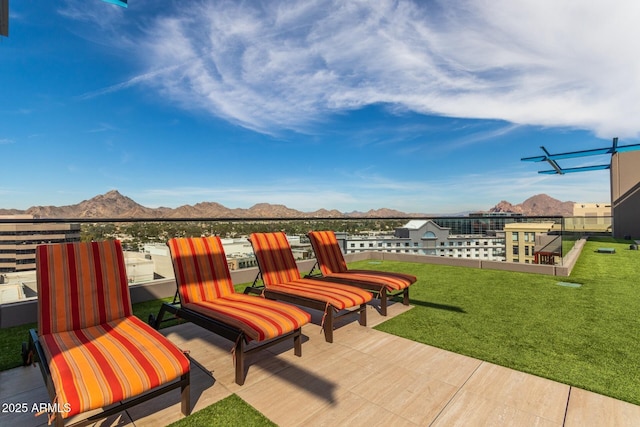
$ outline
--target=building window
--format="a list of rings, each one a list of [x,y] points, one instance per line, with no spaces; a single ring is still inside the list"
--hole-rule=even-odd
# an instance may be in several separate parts
[[[525,246],[525,256],[529,256],[529,246]]]
[[[512,241],[518,241],[518,232],[512,232]]]
[[[513,255],[519,255],[519,248],[518,246],[514,246],[513,249]]]

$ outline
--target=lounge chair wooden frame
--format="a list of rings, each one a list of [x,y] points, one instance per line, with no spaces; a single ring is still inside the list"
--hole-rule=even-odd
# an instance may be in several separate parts
[[[370,291],[380,300],[380,314],[386,317],[388,313],[388,301],[393,298],[401,296],[403,305],[409,305],[409,288],[407,288],[393,292],[388,291],[385,285],[380,285],[372,282],[354,279],[341,279],[324,276],[319,273],[314,273],[315,270],[318,264],[316,262],[311,271],[304,277],[309,277],[330,282],[346,284]]]
[[[156,319],[151,317],[149,322],[153,327],[158,328],[161,323],[166,320],[164,318],[166,312],[173,314],[175,318],[183,319],[206,329],[234,343],[233,352],[235,359],[235,382],[239,385],[243,385],[246,378],[245,366],[247,357],[254,353],[287,340],[293,337],[294,349],[294,354],[300,358],[302,354],[301,328],[268,341],[258,344],[251,348],[245,348],[249,343],[248,338],[242,330],[231,326],[222,322],[203,315],[197,312],[182,307],[180,302],[169,303],[165,302],[161,307]]]
[[[292,293],[270,289],[265,285],[257,285],[258,279],[263,277],[263,269],[265,266],[261,264],[260,257],[256,255],[259,268],[258,274],[252,285],[245,288],[244,293],[249,294],[251,293],[261,295],[269,299],[279,300],[324,312],[322,324],[326,342],[332,343],[335,321],[343,317],[355,314],[358,314],[358,320],[360,325],[367,326],[366,302],[361,304],[354,309],[349,309],[339,310],[331,304],[324,301]],[[306,278],[305,281],[315,281],[318,287],[322,287],[330,281],[318,280],[315,278]],[[249,239],[255,251],[256,251],[255,243]]]
[[[263,285],[257,285],[257,279],[261,278],[261,273],[259,273],[253,285],[245,288],[244,293],[249,294],[263,295],[265,298],[283,301],[289,303],[306,307],[326,313],[324,319],[324,323],[323,327],[326,342],[333,343],[333,333],[335,321],[343,317],[355,314],[359,314],[358,321],[361,326],[367,326],[366,303],[359,305],[355,310],[338,310],[331,305],[319,300],[304,297],[292,294],[274,291],[271,291]]]

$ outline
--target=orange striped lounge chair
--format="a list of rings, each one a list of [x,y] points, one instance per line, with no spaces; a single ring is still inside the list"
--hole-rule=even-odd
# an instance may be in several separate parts
[[[232,282],[225,254],[220,238],[216,236],[199,238],[175,238],[168,241],[173,263],[178,291],[179,302],[163,303],[155,323],[156,327],[161,323],[166,311],[209,330],[235,343],[232,353],[235,359],[235,383],[243,385],[246,377],[245,366],[245,356],[264,348],[292,338],[295,356],[301,356],[301,327],[310,321],[310,314],[292,305],[235,292]],[[251,340],[259,344],[249,349],[244,348]]]
[[[313,231],[308,234],[323,278],[329,280],[347,284],[372,291],[380,297],[380,311],[383,316],[387,316],[388,298],[401,294],[403,295],[403,305],[409,305],[409,286],[417,281],[416,277],[412,275],[401,273],[370,270],[349,270],[333,231]]]
[[[52,403],[48,408],[50,420],[61,427],[72,416],[101,408],[105,409],[77,423],[84,424],[110,416],[170,390],[181,388],[183,415],[190,414],[189,384],[190,360],[186,355],[161,334],[133,315],[122,249],[119,241],[39,245],[36,250],[36,266],[38,297],[38,329],[30,331],[29,349],[40,366]]]
[[[356,287],[310,278],[301,277],[286,235],[281,232],[274,233],[251,233],[250,240],[257,260],[264,285],[264,290],[254,286],[246,288],[244,293],[255,292],[261,292],[266,298],[280,300],[322,311],[324,311],[322,324],[327,342],[333,342],[333,325],[336,318],[355,312],[359,313],[359,321],[361,325],[366,326],[366,303],[373,299],[371,294]]]

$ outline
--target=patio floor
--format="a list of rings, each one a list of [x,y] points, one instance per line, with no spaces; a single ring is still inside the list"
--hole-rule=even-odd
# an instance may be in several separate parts
[[[596,426],[609,425],[624,426],[639,425],[640,407],[556,382],[516,371],[360,326],[353,315],[337,325],[333,344],[326,343],[318,325],[320,313],[315,313],[314,323],[303,327],[303,357],[295,357],[290,343],[283,343],[248,358],[248,375],[244,386],[234,384],[234,371],[230,351],[232,344],[195,325],[185,324],[164,329],[163,333],[181,348],[188,351],[195,362],[192,366],[191,402],[194,412],[235,393],[279,426],[323,425],[466,426],[504,425],[509,426]],[[46,416],[35,417],[33,413],[7,413],[7,404],[49,402],[39,369],[22,367],[0,373],[0,425],[25,426],[47,425]],[[154,426],[165,425],[182,418],[179,407],[179,391],[173,391],[97,424],[103,426]],[[385,320],[370,305],[367,312],[370,327]],[[389,316],[394,316],[410,308],[394,302],[389,308]]]

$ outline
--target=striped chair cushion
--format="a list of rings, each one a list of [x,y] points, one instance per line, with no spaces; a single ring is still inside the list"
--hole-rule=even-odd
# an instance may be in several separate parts
[[[183,308],[189,309],[242,330],[252,340],[261,341],[273,338],[297,329],[310,321],[310,315],[294,306],[257,297],[235,293],[222,244],[218,236],[198,238],[176,238],[169,241],[179,291]]]
[[[38,335],[46,335],[52,333],[86,328],[124,317],[132,314],[125,266],[120,241],[104,241],[100,242],[41,245],[36,248],[36,268],[39,305],[38,320]]]
[[[263,281],[268,288],[271,285],[292,281],[300,279],[300,275],[289,243],[284,232],[276,232],[274,233],[254,233],[250,235],[250,240],[260,267]]]
[[[278,302],[258,297],[235,293],[208,301],[203,301],[196,303],[182,304],[183,308],[189,309],[210,318],[218,320],[241,330],[252,340],[261,341],[277,337],[295,330],[310,322],[310,314],[292,305]]]
[[[180,297],[183,304],[196,303],[203,301],[209,301],[235,293],[223,247],[219,237],[215,237],[193,238],[176,238],[169,240],[168,244],[170,249]]]
[[[416,277],[408,274],[370,270],[349,270],[344,273],[334,273],[323,276],[332,279],[337,279],[347,281],[354,281],[371,283],[380,287],[385,287],[390,291],[402,290],[408,287],[417,281]]]
[[[364,290],[343,284],[335,283],[307,278],[304,278],[296,280],[267,286],[268,290],[284,293],[326,302],[339,310],[358,306],[366,303],[372,300],[372,294]]]
[[[63,419],[85,411],[104,407],[136,395],[178,378],[189,371],[189,361],[178,349],[163,336],[136,317],[132,316],[85,328],[44,335],[40,339],[49,367],[59,406],[70,410],[62,413]]]
[[[347,272],[347,266],[335,235],[334,231],[313,231],[308,234],[319,266],[322,274],[326,276],[335,273],[340,273]]]

